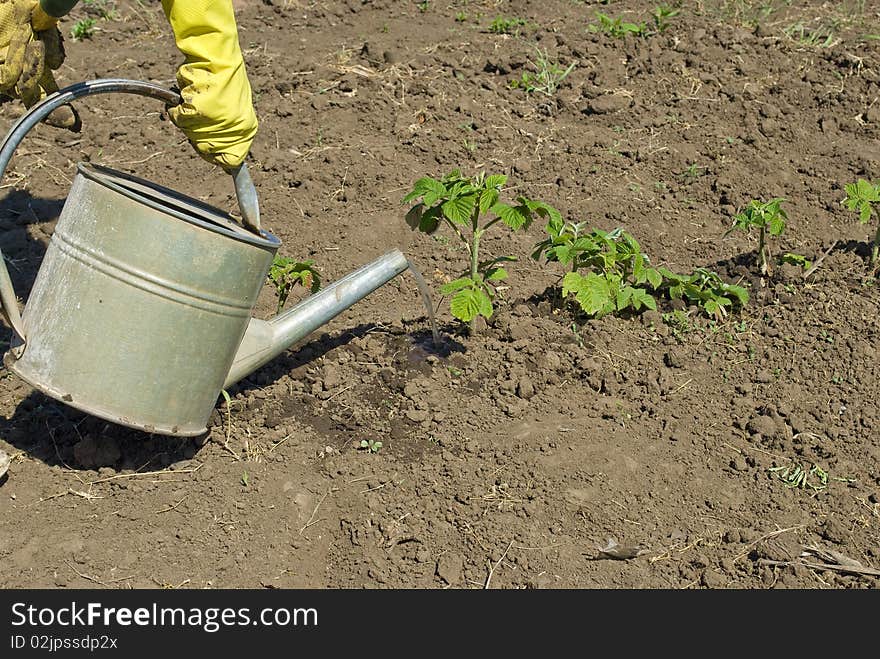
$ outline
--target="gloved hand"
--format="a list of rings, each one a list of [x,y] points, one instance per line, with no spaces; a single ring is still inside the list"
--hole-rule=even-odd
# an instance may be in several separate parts
[[[207,160],[231,172],[243,162],[251,147],[258,128],[258,123],[252,100],[251,90],[238,40],[237,26],[231,0],[162,0],[163,10],[171,25],[178,48],[185,56],[185,63],[179,68],[177,76],[183,102],[179,105],[168,109],[171,121],[182,130],[198,153]]]
[[[61,34],[57,27],[57,18],[48,15],[41,7],[38,0],[0,0],[0,94],[21,100],[29,108],[59,88],[51,71],[59,69],[65,57]],[[56,109],[45,119],[46,123],[78,132],[81,127],[80,118],[71,105],[65,105]]]

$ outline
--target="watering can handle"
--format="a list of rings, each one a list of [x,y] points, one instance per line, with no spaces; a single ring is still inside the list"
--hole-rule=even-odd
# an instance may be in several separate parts
[[[79,98],[97,94],[121,92],[156,98],[170,105],[179,105],[182,99],[178,93],[153,83],[123,79],[99,79],[75,84],[53,93],[34,106],[19,119],[0,144],[0,182],[15,150],[28,132],[58,107]],[[246,166],[242,164],[232,171],[236,194],[244,225],[253,232],[260,234],[260,225],[258,199],[254,185]],[[23,327],[16,297],[3,255],[0,250],[0,300],[3,314],[23,344],[24,340]]]

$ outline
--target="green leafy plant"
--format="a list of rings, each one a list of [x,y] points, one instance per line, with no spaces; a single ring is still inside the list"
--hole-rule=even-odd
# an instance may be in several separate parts
[[[595,240],[589,235],[584,234],[585,223],[578,223],[566,222],[560,217],[551,217],[544,229],[548,237],[534,245],[531,257],[538,261],[542,256],[546,263],[553,262],[558,262],[569,267],[572,272],[576,272],[587,265],[598,249]]]
[[[371,453],[376,453],[380,450],[383,445],[382,441],[371,440],[365,439],[360,441],[359,448],[369,450],[367,451]]]
[[[670,328],[673,335],[678,341],[682,341],[684,336],[694,331],[694,327],[689,318],[689,314],[682,310],[676,309],[672,311],[661,315],[662,322]]]
[[[531,257],[537,259],[543,256],[547,262],[557,261],[572,268],[562,279],[562,297],[573,294],[584,313],[597,317],[626,310],[656,309],[656,300],[647,287],[657,289],[662,283],[660,272],[649,266],[649,261],[634,238],[620,228],[607,233],[597,228],[583,235],[581,224],[565,223],[559,218],[550,218],[545,229],[550,236],[536,245]],[[581,274],[582,268],[589,271]]]
[[[518,32],[517,28],[526,24],[525,19],[515,18],[508,18],[497,16],[490,24],[488,28],[491,33],[498,34],[514,34]]]
[[[86,38],[91,38],[95,32],[97,19],[89,17],[81,19],[75,22],[70,31],[70,35],[74,41],[80,41]]]
[[[507,278],[508,274],[501,264],[517,260],[510,256],[498,256],[482,260],[480,256],[480,242],[485,232],[500,222],[514,231],[527,228],[536,216],[562,218],[557,210],[545,203],[518,196],[515,204],[500,202],[503,187],[507,181],[507,176],[499,174],[487,175],[483,172],[473,177],[464,176],[457,169],[440,179],[425,177],[417,180],[412,189],[402,200],[404,204],[417,201],[406,214],[406,220],[411,228],[430,234],[437,230],[441,223],[445,223],[466,247],[470,264],[463,275],[440,288],[443,295],[451,295],[450,308],[452,316],[469,324],[479,315],[489,318],[493,315],[497,284]]]
[[[562,82],[571,72],[575,66],[574,61],[564,70],[559,63],[551,60],[546,52],[537,47],[536,62],[529,61],[535,69],[537,73],[523,72],[520,79],[511,81],[508,86],[515,89],[522,89],[529,93],[540,93],[550,97],[554,95]]]
[[[599,24],[593,23],[589,25],[589,31],[606,34],[615,38],[624,38],[630,34],[637,36],[645,36],[647,29],[645,23],[635,23],[623,21],[621,17],[612,18],[606,14],[597,11],[596,18]]]
[[[680,299],[700,307],[709,315],[720,321],[727,315],[729,309],[745,306],[749,298],[748,291],[743,287],[724,282],[717,273],[703,268],[697,268],[689,275],[681,275],[662,267],[658,269],[664,279],[663,289],[671,299]]]
[[[880,185],[869,182],[863,179],[859,179],[856,184],[845,184],[846,198],[843,202],[846,208],[858,212],[860,224],[866,224],[877,214],[876,205],[880,200]],[[870,266],[876,268],[878,261],[878,252],[880,252],[880,221],[877,226],[871,249]]]
[[[748,233],[753,227],[759,229],[758,239],[757,264],[762,274],[767,274],[769,269],[769,254],[768,235],[778,237],[785,231],[787,215],[780,205],[786,200],[780,198],[776,198],[765,203],[754,199],[748,203],[744,210],[735,216],[733,225],[724,233],[725,237],[737,229]]]
[[[670,20],[679,14],[679,9],[671,7],[665,4],[657,5],[652,13],[655,28],[658,33],[664,32],[670,26]]]
[[[585,313],[597,317],[630,309],[637,312],[646,309],[656,309],[658,296],[662,295],[697,305],[708,315],[717,319],[725,317],[728,309],[746,304],[749,296],[745,288],[724,282],[716,273],[700,268],[689,275],[680,275],[664,267],[654,268],[634,237],[620,228],[607,232],[595,229],[585,233],[583,223],[565,222],[555,217],[549,219],[544,229],[549,237],[535,244],[531,257],[537,260],[542,258],[547,262],[559,262],[570,270],[562,278],[562,298],[573,293],[577,302]],[[668,318],[675,322],[686,320],[686,315],[674,313]]]
[[[769,468],[769,472],[774,474],[783,482],[786,487],[805,490],[810,488],[815,494],[827,488],[830,474],[818,465],[814,464],[808,469],[804,466],[795,462],[785,466],[778,466]]]
[[[694,180],[701,176],[700,170],[705,168],[699,166],[695,163],[691,163],[686,169],[682,171],[680,175],[682,179],[689,180]]]
[[[308,288],[311,293],[315,293],[320,289],[321,281],[320,273],[313,267],[314,261],[298,261],[289,257],[284,257],[276,255],[270,268],[267,277],[268,281],[275,287],[275,292],[278,299],[276,314],[281,311],[294,287],[298,285]]]

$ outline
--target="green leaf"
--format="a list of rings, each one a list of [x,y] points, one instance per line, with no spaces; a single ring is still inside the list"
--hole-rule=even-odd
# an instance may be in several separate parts
[[[576,272],[569,272],[563,277],[562,284],[562,292],[564,297],[566,297],[571,293],[576,293],[581,287],[584,276]]]
[[[552,249],[551,252],[553,255],[555,260],[565,265],[571,263],[574,257],[574,251],[570,246],[562,245]]]
[[[562,215],[558,210],[546,203],[541,201],[534,201],[524,198],[520,198],[521,203],[529,208],[530,211],[535,213],[542,217],[550,218],[550,221],[556,221],[561,224],[562,222]]]
[[[503,203],[497,203],[489,210],[496,215],[508,226],[513,230],[517,230],[530,223],[531,217],[523,209],[521,206],[513,207]]]
[[[630,286],[623,286],[618,292],[616,298],[616,307],[617,311],[621,311],[627,308],[630,304],[633,294],[636,289]]]
[[[485,279],[488,281],[501,281],[507,279],[508,275],[507,271],[501,267],[497,267],[487,271]]]
[[[466,288],[457,292],[450,302],[450,309],[453,316],[458,319],[464,322],[470,322],[479,314],[485,293],[474,288]]]
[[[479,313],[487,319],[491,318],[494,310],[492,304],[491,298],[482,290],[476,291],[479,305]]]
[[[659,288],[662,284],[663,280],[662,274],[656,269],[652,268],[647,268],[646,273],[647,279],[651,286],[655,289]]]
[[[440,287],[440,293],[443,295],[449,295],[468,287],[474,287],[475,283],[470,277],[463,277],[447,283]]]
[[[499,194],[497,190],[493,189],[489,189],[481,192],[480,197],[479,205],[481,213],[486,213],[498,202]]]
[[[502,187],[507,183],[508,177],[502,174],[496,174],[487,176],[484,182],[484,187],[487,189],[495,188],[496,189]]]
[[[552,238],[558,238],[563,229],[564,225],[561,214],[557,217],[551,215],[544,229]]]
[[[430,206],[439,198],[444,197],[447,193],[446,186],[441,182],[429,177],[424,177],[417,180],[411,192],[404,197],[402,203],[407,203],[417,198],[428,194],[432,195],[433,201],[426,201],[425,204]]]
[[[859,217],[860,223],[863,224],[868,223],[870,219],[873,212],[873,210],[870,204],[865,202],[860,203]]]
[[[447,200],[441,205],[443,215],[452,222],[456,224],[469,224],[475,206],[476,196],[472,194],[467,195]]]
[[[716,301],[712,300],[708,300],[703,304],[703,308],[710,314],[718,318],[723,317],[723,309]]]
[[[749,295],[748,291],[744,288],[736,285],[726,285],[725,292],[733,295],[741,306],[746,306],[749,300]]]
[[[785,224],[784,219],[781,215],[775,215],[768,220],[767,228],[770,234],[774,236],[778,236],[782,234],[785,228]]]
[[[643,289],[639,288],[634,288],[632,294],[631,303],[634,309],[638,311],[643,307],[653,310],[657,309],[656,301],[653,296]]]
[[[581,307],[587,314],[594,315],[598,315],[608,311],[609,306],[613,307],[613,300],[611,286],[608,280],[593,273],[589,273],[588,275],[582,278],[574,296]]]

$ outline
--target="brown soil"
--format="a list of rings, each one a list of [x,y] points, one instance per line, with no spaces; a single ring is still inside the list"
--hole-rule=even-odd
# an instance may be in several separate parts
[[[877,575],[804,565],[851,560],[880,569],[880,426],[877,342],[880,293],[866,261],[873,229],[841,206],[844,183],[880,176],[880,53],[877,9],[845,10],[860,3],[784,2],[690,2],[660,35],[620,38],[588,31],[596,11],[650,23],[655,2],[489,1],[415,3],[389,0],[265,1],[240,4],[240,33],[262,123],[250,164],[261,198],[264,225],[283,240],[282,255],[313,259],[329,282],[397,247],[424,273],[439,304],[438,286],[464,270],[464,253],[444,229],[433,238],[408,229],[400,199],[418,177],[461,170],[509,173],[508,192],[545,200],[572,220],[633,232],[653,261],[681,271],[704,266],[751,287],[751,302],[724,322],[711,322],[691,308],[686,327],[663,322],[670,305],[635,317],[588,320],[554,309],[548,297],[562,272],[528,258],[543,226],[486,238],[486,251],[518,255],[496,316],[467,333],[440,303],[441,350],[432,348],[427,317],[413,277],[404,273],[232,390],[232,410],[219,400],[207,439],[176,439],[114,426],[41,395],[3,370],[0,447],[14,457],[0,494],[0,587],[545,588],[874,588]],[[79,161],[102,162],[234,211],[231,183],[195,156],[151,100],[105,95],[79,103],[85,130],[78,136],[40,126],[22,143],[4,180],[0,244],[24,300]],[[179,57],[158,7],[121,2],[117,20],[100,20],[92,39],[68,43],[61,86],[90,78],[124,77],[172,84]],[[773,248],[825,259],[806,280],[796,268],[777,268],[765,283],[754,273],[754,237],[724,233],[743,203],[784,196],[790,224]],[[532,67],[537,46],[571,72],[553,96],[510,87]],[[787,487],[773,468],[796,464],[824,469],[827,483],[814,470],[804,487]],[[488,31],[495,16],[525,19],[512,36]],[[637,556],[621,561],[599,551],[611,538]],[[267,285],[254,313],[267,318],[276,301]],[[376,454],[358,449],[362,439],[382,441]],[[9,127],[20,109],[7,103],[2,126]],[[86,15],[80,7],[64,25]]]

